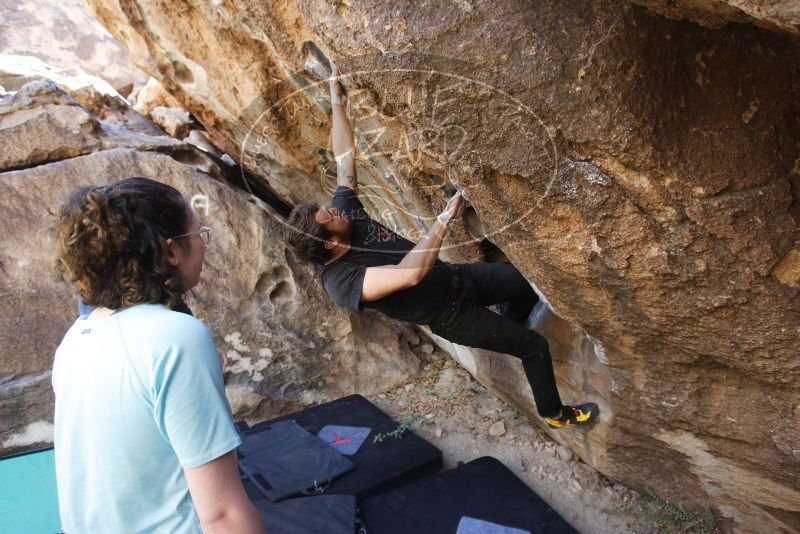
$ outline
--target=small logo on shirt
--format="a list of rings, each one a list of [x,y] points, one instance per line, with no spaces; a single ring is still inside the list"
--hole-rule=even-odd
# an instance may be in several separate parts
[[[83,334],[87,334],[91,333],[91,328],[86,328],[88,329],[84,329],[79,333]]]
[[[396,234],[393,232],[376,224],[370,224],[368,228],[368,235],[363,242],[368,245],[375,243],[392,243],[396,242]]]

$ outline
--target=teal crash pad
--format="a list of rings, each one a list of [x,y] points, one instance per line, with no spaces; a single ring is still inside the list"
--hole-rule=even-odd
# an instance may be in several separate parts
[[[0,514],[3,524],[2,530],[4,534],[29,534],[33,532],[47,534],[54,534],[61,531],[57,494],[54,455],[53,448],[20,453],[0,458]]]

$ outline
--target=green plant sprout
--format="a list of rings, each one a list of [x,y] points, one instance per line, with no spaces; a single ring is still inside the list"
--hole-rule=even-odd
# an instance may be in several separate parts
[[[659,497],[653,490],[647,488],[642,492],[652,511],[645,511],[637,514],[640,518],[654,522],[659,528],[659,532],[674,534],[715,534],[719,532],[713,512],[709,506],[704,506],[701,512],[693,512],[686,510],[683,506],[674,504]]]
[[[414,414],[406,417],[393,431],[386,433],[380,433],[374,436],[373,443],[377,443],[389,438],[399,439],[413,424],[415,422],[423,416],[418,414]]]
[[[676,505],[657,496],[653,490],[646,488],[642,492],[641,506],[645,509],[639,510],[630,505],[625,508],[603,509],[604,513],[615,515],[624,515],[651,522],[657,526],[659,534],[719,534],[719,529],[713,512],[709,506],[703,506],[702,512],[690,512],[680,505]]]

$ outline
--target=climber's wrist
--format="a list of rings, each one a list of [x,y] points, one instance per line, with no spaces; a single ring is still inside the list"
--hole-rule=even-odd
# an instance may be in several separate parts
[[[453,217],[449,210],[445,210],[437,216],[437,220],[440,224],[446,228],[447,228],[449,224]]]

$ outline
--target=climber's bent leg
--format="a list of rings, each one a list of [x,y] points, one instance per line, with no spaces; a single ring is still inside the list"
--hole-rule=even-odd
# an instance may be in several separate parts
[[[486,349],[519,357],[522,361],[525,373],[532,390],[538,413],[543,417],[554,417],[560,413],[562,405],[557,388],[551,359],[546,340],[537,333],[523,325],[501,316],[474,302],[474,298],[460,299],[454,314],[441,324],[431,324],[432,329],[436,334],[457,344]]]
[[[521,273],[511,263],[474,263],[472,264],[461,264],[457,266],[465,276],[469,276],[474,283],[478,304],[485,306],[503,303],[507,303],[501,315],[521,324],[525,324],[533,307],[539,300],[538,296]]]

